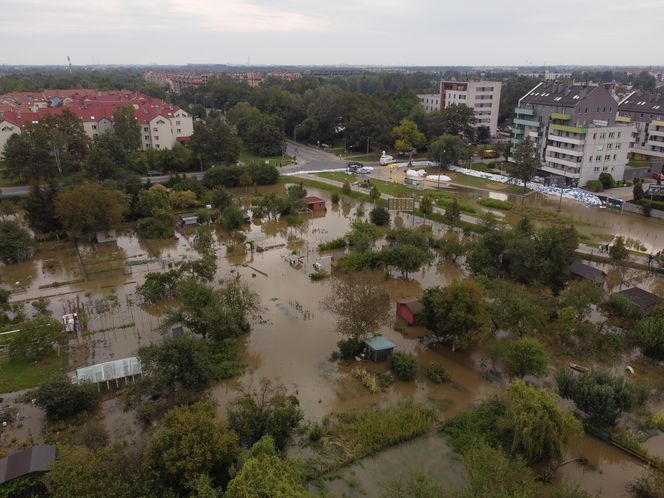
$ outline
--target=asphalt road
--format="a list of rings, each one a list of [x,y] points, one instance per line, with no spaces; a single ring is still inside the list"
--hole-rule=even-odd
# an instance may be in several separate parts
[[[346,161],[332,154],[316,148],[307,146],[288,141],[287,154],[296,157],[297,165],[291,165],[280,169],[280,172],[284,172],[293,173],[307,171],[319,171],[329,169],[344,169],[346,166]]]

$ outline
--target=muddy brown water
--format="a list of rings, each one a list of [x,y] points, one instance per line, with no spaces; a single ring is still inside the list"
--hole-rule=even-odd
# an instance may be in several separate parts
[[[444,417],[448,417],[495,393],[501,387],[488,382],[479,374],[486,355],[480,350],[469,353],[452,352],[445,346],[426,347],[417,339],[427,333],[420,327],[409,327],[395,319],[379,331],[397,345],[398,350],[414,352],[422,366],[432,361],[441,362],[450,374],[451,383],[441,385],[429,384],[422,371],[415,382],[398,382],[380,394],[371,395],[351,373],[356,362],[340,363],[328,359],[340,337],[335,330],[335,316],[321,308],[320,303],[330,292],[330,280],[312,282],[309,276],[318,257],[317,244],[346,234],[358,203],[345,199],[340,206],[331,206],[329,192],[309,189],[310,193],[328,200],[329,211],[308,216],[304,227],[289,227],[282,221],[251,222],[246,238],[255,243],[284,244],[278,248],[260,252],[236,247],[232,254],[227,254],[227,237],[222,231],[214,234],[214,247],[219,257],[216,277],[223,278],[237,271],[262,298],[264,321],[255,324],[251,333],[239,340],[239,355],[249,368],[241,378],[220,383],[211,390],[222,417],[234,396],[236,383],[253,383],[264,377],[281,382],[297,394],[307,419],[314,422],[332,411],[345,411],[407,399],[445,405]],[[200,257],[192,245],[193,230],[188,230],[167,241],[145,241],[128,232],[83,262],[72,244],[43,244],[32,259],[22,264],[0,267],[1,282],[15,292],[11,299],[24,301],[29,312],[30,302],[41,296],[50,296],[50,309],[56,317],[77,302],[89,312],[91,333],[81,338],[88,354],[70,368],[134,355],[139,345],[161,341],[163,320],[170,303],[153,306],[142,305],[134,292],[148,271],[163,271],[175,262]],[[458,460],[450,453],[443,438],[433,434],[391,449],[343,471],[346,478],[333,485],[334,492],[344,492],[348,480],[357,480],[368,496],[376,496],[388,468],[390,477],[402,471],[398,462],[412,462],[433,477],[461,475]],[[569,452],[569,458],[584,456],[591,465],[567,464],[556,473],[556,481],[574,482],[593,493],[612,498],[623,497],[625,482],[642,471],[640,464],[621,452],[590,437],[585,437]],[[403,280],[396,275],[380,283],[393,299],[420,295],[424,288],[448,283],[464,276],[458,266],[432,266]],[[134,419],[122,412],[117,402],[106,402],[107,424],[113,438],[132,437],[135,432]],[[102,265],[110,256],[137,264],[123,266],[131,271],[94,274],[85,279],[87,267]],[[648,232],[647,240],[658,241],[647,218],[637,230],[623,218],[612,222],[612,228],[625,226],[627,236]],[[390,365],[361,362],[361,366],[375,373],[386,371]],[[432,452],[442,455],[437,463],[428,468],[421,457]],[[39,433],[40,414],[29,414],[31,434]],[[293,266],[285,259],[293,250],[302,256],[302,264]],[[588,209],[570,208],[581,219]],[[594,210],[603,218],[607,211]],[[650,444],[660,447],[659,438]],[[282,190],[281,185],[269,189]]]

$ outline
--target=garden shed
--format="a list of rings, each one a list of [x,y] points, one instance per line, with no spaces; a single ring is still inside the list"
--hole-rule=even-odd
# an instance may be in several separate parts
[[[408,325],[415,325],[417,321],[417,316],[422,310],[422,304],[418,299],[414,298],[404,298],[406,299],[397,300],[396,305],[396,311],[397,315],[403,319]]]
[[[653,309],[661,303],[662,299],[656,295],[637,287],[622,290],[617,294],[621,294],[628,299],[634,304],[643,310],[648,311]]]
[[[48,471],[54,463],[56,454],[55,446],[51,445],[41,444],[0,459],[0,485],[18,478]]]
[[[578,260],[575,260],[570,267],[570,271],[573,277],[583,280],[589,280],[595,283],[600,284],[604,282],[606,276],[605,272],[597,268],[593,267]]]
[[[308,209],[312,211],[326,211],[325,200],[315,196],[304,197],[303,201],[306,203]]]
[[[389,358],[393,353],[396,346],[382,335],[377,335],[365,341],[369,359],[374,362],[380,362]]]
[[[198,217],[196,213],[188,213],[180,215],[180,221],[181,225],[186,226],[190,226],[199,224],[198,223]]]

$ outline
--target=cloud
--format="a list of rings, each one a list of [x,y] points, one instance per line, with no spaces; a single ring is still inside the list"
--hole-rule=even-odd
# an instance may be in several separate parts
[[[189,32],[193,31],[260,32],[323,31],[329,26],[323,19],[297,11],[279,10],[269,6],[253,4],[246,0],[106,0],[102,2],[92,2],[88,0],[65,0],[55,3],[38,0],[7,0],[0,21],[0,32],[20,34],[32,33],[38,35],[53,33],[139,33],[147,31],[170,31]]]

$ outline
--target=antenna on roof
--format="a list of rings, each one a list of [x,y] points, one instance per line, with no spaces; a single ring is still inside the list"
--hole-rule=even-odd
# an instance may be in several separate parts
[[[72,66],[70,56],[67,56],[68,66],[69,73],[72,74]]]

